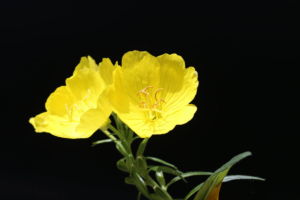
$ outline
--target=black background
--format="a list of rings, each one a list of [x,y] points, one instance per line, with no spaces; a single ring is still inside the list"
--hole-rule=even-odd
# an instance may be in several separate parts
[[[182,171],[214,171],[237,154],[250,150],[254,155],[236,164],[228,173],[250,175],[266,178],[266,182],[258,181],[234,181],[222,184],[220,199],[250,199],[295,199],[298,174],[296,164],[299,157],[297,153],[299,126],[296,126],[299,102],[296,98],[299,92],[298,73],[299,63],[299,19],[296,1],[255,3],[247,0],[240,1],[234,0],[191,3],[184,1],[135,1],[98,1],[98,3],[67,1],[57,3],[35,2],[10,0],[0,2],[1,24],[1,122],[0,195],[1,199],[28,199],[32,200],[47,199],[135,199],[137,192],[135,187],[124,183],[125,174],[116,168],[116,161],[122,157],[111,142],[91,148],[91,142],[106,138],[99,130],[89,139],[74,140],[58,138],[46,133],[37,134],[28,122],[29,118],[45,111],[44,104],[49,95],[58,87],[65,84],[65,78],[70,77],[81,56],[90,55],[99,63],[103,57],[108,57],[114,62],[121,62],[122,55],[128,51],[134,50],[147,51],[155,56],[165,53],[177,53],[183,57],[187,66],[194,66],[199,73],[199,84],[198,93],[192,103],[197,104],[198,110],[194,118],[187,125],[178,126],[168,134],[152,137],[149,142],[145,154],[149,156],[159,157],[174,164]],[[188,179],[189,183],[178,182],[171,187],[170,192],[174,198],[181,198],[207,177],[193,177]],[[134,150],[138,145],[137,140],[133,145]]]

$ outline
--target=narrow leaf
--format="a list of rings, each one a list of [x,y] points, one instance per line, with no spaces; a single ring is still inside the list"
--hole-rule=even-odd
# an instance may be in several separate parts
[[[195,193],[200,190],[201,186],[202,188],[203,183],[200,184],[190,191],[186,197],[183,199],[186,200],[190,197]]]
[[[186,172],[188,173],[183,173],[180,175],[184,178],[192,176],[205,175],[210,175],[214,173],[210,172]],[[174,178],[166,185],[166,189],[167,188],[172,184],[179,180],[180,180],[182,179],[178,176]]]
[[[124,156],[127,156],[129,154],[125,149],[120,141],[119,140],[116,144],[116,147],[119,152]]]
[[[117,168],[123,171],[128,172],[129,172],[129,169],[128,171],[127,166],[125,162],[124,163],[124,158],[122,159],[117,162]]]
[[[165,161],[158,158],[152,157],[146,157],[146,159],[161,163],[162,164],[166,165],[173,168],[177,170],[177,167],[172,164],[169,163]]]
[[[162,171],[156,171],[156,178],[160,185],[161,185],[162,189],[165,189],[165,181],[164,176]]]
[[[94,147],[96,145],[104,143],[112,142],[114,140],[110,139],[104,139],[106,140],[102,140],[96,141],[92,143],[92,147]]]
[[[139,169],[142,174],[142,176],[147,174],[147,164],[146,160],[144,156],[140,155],[141,156],[138,156],[136,160],[137,160],[137,164]]]
[[[139,157],[137,156],[143,155],[145,149],[148,141],[149,139],[150,138],[145,138],[140,144],[138,149],[137,152],[136,157]]]
[[[194,199],[195,200],[218,200],[219,196],[219,192],[224,178],[227,174],[229,170],[233,165],[251,154],[250,152],[246,152],[236,156],[217,170],[206,180]]]
[[[141,194],[141,192],[139,192],[137,198],[137,200],[140,200]]]
[[[162,198],[156,194],[152,193],[153,194],[150,194],[151,199],[154,200],[166,200]]]
[[[231,176],[226,176],[223,180],[223,182],[228,182],[234,180],[246,180],[244,179],[253,180],[259,180],[264,181],[266,180],[258,177],[243,175],[229,175]]]
[[[157,195],[165,200],[173,200],[171,196],[164,190],[158,186],[154,186],[153,189],[154,191]]]
[[[166,173],[172,174],[178,176],[186,182],[187,182],[184,178],[183,176],[182,178],[182,172],[178,170],[176,170],[172,168],[165,166],[153,166],[155,167],[151,167],[148,171],[162,171]]]
[[[133,179],[134,183],[137,188],[145,197],[150,198],[150,195],[147,188],[145,183],[143,179],[135,172],[133,174]]]
[[[126,155],[126,164],[128,171],[129,169],[130,177],[132,173],[133,160],[133,157],[130,153],[127,157]]]
[[[125,179],[125,183],[128,184],[134,185],[134,182],[132,178],[130,177],[126,177]]]
[[[134,133],[126,124],[124,124],[126,132],[127,132],[127,138],[126,136],[127,141],[131,141],[133,137]]]

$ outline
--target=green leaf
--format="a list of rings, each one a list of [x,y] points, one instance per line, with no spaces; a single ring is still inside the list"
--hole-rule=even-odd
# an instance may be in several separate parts
[[[158,186],[154,186],[153,189],[154,191],[157,195],[165,200],[173,200],[173,198],[164,190]]]
[[[127,153],[131,153],[131,149],[127,141],[123,139],[121,141],[122,145],[126,151]]]
[[[138,195],[137,200],[140,200],[141,194],[141,192],[139,192]]]
[[[203,185],[203,183],[202,183],[198,185],[193,189],[192,189],[184,199],[185,200],[186,200],[190,197],[195,193],[200,190]]]
[[[165,181],[164,176],[162,171],[156,171],[156,178],[160,185],[161,185],[162,189],[165,189]]]
[[[185,182],[188,182],[184,179],[185,178],[181,176],[182,174],[182,172],[178,170],[176,170],[172,168],[165,166],[153,166],[155,167],[151,167],[148,171],[160,171],[171,174],[181,177]]]
[[[134,183],[137,188],[143,195],[149,199],[150,197],[150,195],[147,188],[145,183],[143,179],[135,172],[133,174],[133,179]]]
[[[138,155],[143,155],[145,149],[148,141],[149,139],[150,138],[145,138],[140,144],[138,149],[137,152],[136,157],[140,156]]]
[[[134,183],[133,178],[129,177],[126,177],[125,179],[125,183],[128,184],[134,185]]]
[[[119,140],[116,144],[116,147],[119,152],[124,156],[126,157],[129,153],[128,153],[120,141]]]
[[[102,140],[96,141],[92,143],[92,147],[94,147],[96,145],[104,143],[112,142],[114,140],[110,139],[106,139]]]
[[[146,175],[147,173],[147,164],[146,160],[144,156],[141,155],[137,157],[137,163],[139,168],[141,172],[142,173],[144,173],[141,175]]]
[[[133,164],[134,160],[133,162],[133,158],[132,154],[128,154],[130,155],[126,156],[126,164],[127,168],[129,171],[130,175],[132,175],[132,168]]]
[[[231,176],[226,176],[223,180],[223,182],[228,182],[234,180],[243,180],[247,179],[250,180],[248,179],[253,180],[259,180],[264,181],[266,180],[258,177],[243,175],[229,175]]]
[[[180,175],[184,178],[192,176],[203,175],[210,175],[214,173],[210,172],[186,172],[188,173],[183,173]],[[180,180],[182,179],[178,176],[174,178],[166,185],[166,189],[167,188],[172,184],[179,180]]]
[[[150,194],[151,199],[154,200],[166,200],[162,198],[156,194],[152,193],[153,194]]]
[[[127,166],[125,162],[124,163],[124,158],[120,159],[117,163],[117,168],[123,171],[128,172],[129,172],[129,169],[128,171]]]
[[[173,168],[177,170],[177,167],[172,164],[169,163],[165,161],[158,158],[152,157],[146,157],[146,159],[161,163],[162,164],[166,165]]]
[[[125,135],[127,135],[126,139],[128,140],[126,141],[132,141],[132,140],[134,133],[129,127],[127,127],[129,126],[124,123],[125,130],[127,134]]]
[[[250,152],[246,152],[236,156],[217,170],[206,180],[194,199],[195,200],[207,200],[208,198],[211,200],[218,200],[219,195],[219,191],[224,178],[227,174],[229,170],[233,165],[246,157],[251,155],[251,153]]]

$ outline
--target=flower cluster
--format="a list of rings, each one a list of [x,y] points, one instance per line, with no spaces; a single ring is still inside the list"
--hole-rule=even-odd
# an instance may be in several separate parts
[[[47,132],[59,137],[75,139],[76,138],[89,138],[98,128],[105,129],[112,111],[139,136],[143,138],[150,137],[154,134],[164,134],[170,131],[177,125],[184,124],[192,119],[197,109],[195,105],[189,104],[194,98],[196,94],[198,85],[198,80],[197,73],[193,67],[186,68],[184,61],[181,56],[174,54],[165,54],[155,57],[147,52],[132,51],[125,54],[122,59],[122,67],[117,64],[113,65],[109,58],[104,58],[98,66],[91,57],[83,57],[70,78],[66,78],[66,85],[58,88],[50,95],[46,102],[46,111],[29,120],[34,127],[36,132]]]
[[[36,132],[47,132],[58,137],[74,139],[90,137],[98,128],[111,139],[95,141],[92,146],[107,142],[115,142],[117,150],[124,156],[117,163],[117,167],[121,170],[127,172],[129,176],[125,178],[125,182],[136,186],[139,192],[137,200],[140,200],[141,195],[152,200],[174,200],[167,190],[169,186],[179,180],[185,180],[189,176],[209,175],[206,181],[200,184],[190,191],[184,199],[187,200],[195,194],[194,200],[218,200],[222,183],[233,180],[246,179],[265,180],[257,177],[239,175],[227,176],[228,171],[233,165],[252,153],[248,152],[237,155],[213,173],[200,171],[183,173],[174,165],[158,158],[143,156],[149,138],[154,135],[167,133],[177,125],[185,124],[192,119],[197,109],[196,105],[190,104],[196,95],[198,84],[198,78],[197,73],[193,67],[186,68],[183,58],[175,54],[165,54],[155,57],[146,52],[132,51],[125,54],[122,59],[122,67],[117,64],[113,65],[109,58],[105,58],[97,65],[91,57],[83,57],[75,69],[72,76],[66,79],[66,85],[58,88],[49,96],[46,102],[46,111],[29,120],[34,127]],[[139,137],[144,138],[140,144],[135,155],[131,148],[132,142]],[[176,176],[167,185],[163,173],[167,173]],[[114,117],[117,128],[110,124],[110,114]],[[149,175],[150,170],[155,172],[157,182]],[[160,164],[161,165],[147,165],[147,159]],[[153,188],[152,193],[147,187]],[[134,137],[134,132],[138,135]]]

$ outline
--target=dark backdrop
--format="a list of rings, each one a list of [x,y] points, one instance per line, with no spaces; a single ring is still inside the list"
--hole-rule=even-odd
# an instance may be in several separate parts
[[[198,110],[194,118],[187,125],[178,126],[166,135],[154,136],[150,139],[145,154],[164,159],[176,165],[182,171],[214,171],[234,156],[245,151],[251,151],[254,155],[233,166],[229,173],[251,175],[266,178],[266,182],[256,181],[234,181],[222,184],[220,199],[256,199],[295,199],[297,172],[296,162],[299,158],[296,150],[298,145],[296,135],[299,131],[296,109],[298,105],[296,98],[299,92],[298,86],[299,50],[299,19],[296,1],[281,3],[253,3],[249,1],[212,1],[199,3],[155,1],[134,2],[122,1],[98,1],[98,3],[63,1],[58,3],[34,2],[10,0],[1,2],[0,10],[1,16],[1,114],[0,199],[55,199],[59,200],[72,199],[136,199],[137,189],[123,182],[126,174],[116,169],[116,161],[122,157],[111,143],[101,145],[91,148],[91,142],[106,138],[99,130],[89,139],[74,140],[58,138],[46,133],[37,134],[28,122],[29,118],[45,111],[44,104],[49,95],[58,87],[65,84],[65,78],[70,77],[81,56],[90,55],[99,63],[103,57],[108,57],[114,62],[121,62],[122,54],[132,50],[144,50],[156,56],[166,53],[177,53],[183,57],[187,66],[194,66],[199,73],[199,84],[198,93],[192,103],[197,104]],[[179,182],[169,189],[175,198],[183,197],[194,187],[206,178],[193,177],[188,179],[190,183]],[[137,148],[137,140],[132,147]]]

